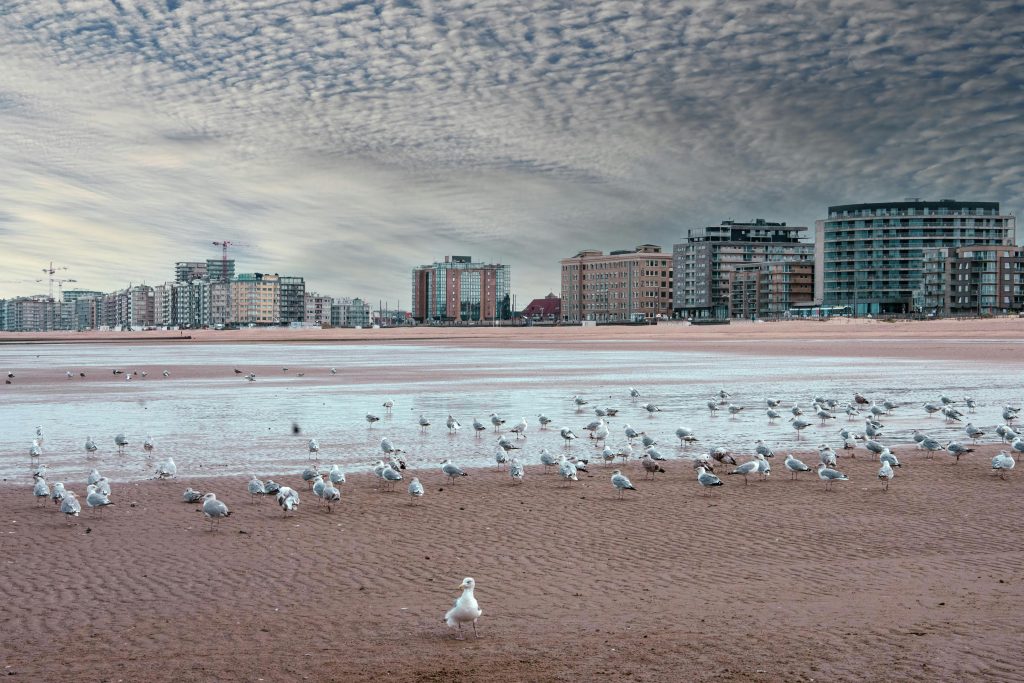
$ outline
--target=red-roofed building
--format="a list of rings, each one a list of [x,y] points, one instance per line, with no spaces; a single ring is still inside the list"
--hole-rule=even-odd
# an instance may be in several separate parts
[[[561,298],[550,292],[546,297],[533,300],[522,312],[522,318],[529,319],[547,321],[555,321],[560,320],[561,314]]]

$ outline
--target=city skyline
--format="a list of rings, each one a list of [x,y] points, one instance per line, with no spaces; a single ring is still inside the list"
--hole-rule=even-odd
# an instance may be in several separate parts
[[[0,239],[6,256],[0,298],[44,292],[46,265],[67,266],[75,287],[108,292],[132,283],[172,281],[174,261],[218,258],[217,239],[249,244],[231,251],[240,272],[262,271],[303,276],[310,290],[408,303],[411,268],[454,253],[512,267],[512,291],[522,304],[559,288],[558,261],[584,249],[617,250],[648,242],[670,249],[691,228],[757,218],[811,226],[829,205],[899,200],[907,196],[1000,202],[1006,213],[1017,213],[1024,198],[1020,27],[1024,10],[1008,2],[870,3],[665,3],[583,2],[557,6],[545,3],[445,4],[258,3],[121,0],[67,5],[47,1],[12,3],[0,17]]]

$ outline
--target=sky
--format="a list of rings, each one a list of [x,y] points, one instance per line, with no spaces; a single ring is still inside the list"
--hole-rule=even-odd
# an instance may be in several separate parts
[[[881,0],[510,1],[172,0],[3,0],[0,17],[0,297],[46,292],[50,261],[72,287],[104,291],[172,280],[174,262],[221,257],[213,241],[231,240],[238,271],[305,276],[308,290],[409,306],[412,268],[454,254],[511,266],[512,289],[520,305],[560,287],[559,260],[586,248],[621,249],[652,242],[669,250],[693,227],[759,218],[812,227],[830,205],[920,197],[1000,201],[1005,213],[1024,207],[1024,5],[1018,0]]]

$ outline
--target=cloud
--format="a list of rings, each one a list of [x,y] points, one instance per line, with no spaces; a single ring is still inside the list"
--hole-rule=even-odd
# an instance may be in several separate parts
[[[559,287],[558,259],[586,247],[612,249],[653,241],[668,249],[691,227],[756,216],[808,225],[830,204],[918,196],[999,200],[1007,210],[1022,206],[1022,10],[1012,1],[908,3],[902,1],[600,2],[377,2],[192,0],[36,1],[11,2],[0,16],[0,175],[0,222],[12,280],[31,276],[53,258],[84,286],[101,289],[172,278],[174,261],[217,257],[213,239],[246,242],[236,253],[239,269],[305,275],[309,288],[332,294],[408,300],[411,267],[456,253],[512,264],[513,288],[523,301]],[[0,296],[20,293],[14,285],[0,285]]]

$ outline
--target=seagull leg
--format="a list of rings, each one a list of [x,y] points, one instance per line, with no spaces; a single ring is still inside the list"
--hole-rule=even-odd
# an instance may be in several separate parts
[[[481,637],[477,631],[476,626],[476,622],[474,619],[473,626],[474,635],[477,639]]]

